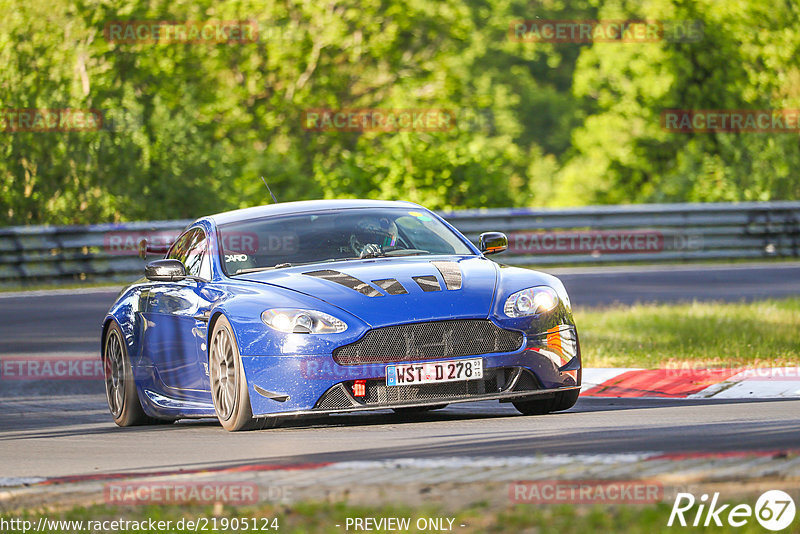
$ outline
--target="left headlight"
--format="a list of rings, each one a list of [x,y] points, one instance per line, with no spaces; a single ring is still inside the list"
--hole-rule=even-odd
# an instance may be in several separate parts
[[[535,315],[553,310],[558,305],[559,299],[557,292],[552,288],[548,286],[536,286],[515,293],[508,297],[504,306],[504,313],[510,317],[519,317]]]
[[[347,324],[337,318],[325,313],[313,310],[295,309],[270,309],[263,312],[261,316],[263,322],[267,325],[276,330],[287,333],[321,334],[338,333],[347,330]]]

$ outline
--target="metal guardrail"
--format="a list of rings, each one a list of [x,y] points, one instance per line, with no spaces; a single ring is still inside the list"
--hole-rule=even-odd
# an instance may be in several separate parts
[[[696,260],[800,257],[800,202],[749,202],[745,203],[653,204],[614,206],[599,206],[570,209],[513,209],[471,210],[443,213],[444,217],[475,242],[479,233],[488,229],[507,232],[510,244],[509,255],[501,260],[505,263],[533,265],[587,263],[688,261]]]
[[[800,202],[755,202],[751,203],[659,204],[590,207],[570,209],[492,209],[445,212],[440,214],[475,242],[482,231],[502,231],[509,235],[510,250],[497,258],[503,263],[529,265],[683,261],[718,259],[800,257]],[[82,281],[128,281],[142,275],[144,263],[137,255],[137,244],[143,236],[165,242],[175,238],[191,220],[179,220],[61,227],[37,226],[0,228],[0,286],[15,286],[39,283],[74,283]]]

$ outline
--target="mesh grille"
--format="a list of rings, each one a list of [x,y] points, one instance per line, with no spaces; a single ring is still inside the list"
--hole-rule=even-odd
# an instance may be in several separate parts
[[[441,321],[409,324],[385,327],[369,330],[359,341],[334,349],[333,359],[340,365],[355,365],[369,363],[385,363],[457,357],[517,351],[523,343],[523,333],[501,329],[488,320],[449,320]]]
[[[314,409],[327,410],[345,409],[360,405],[367,406],[394,405],[406,403],[423,402],[431,400],[453,400],[471,396],[480,401],[481,395],[490,395],[509,391],[509,385],[513,382],[518,373],[522,373],[512,390],[515,392],[539,390],[538,382],[529,371],[518,368],[496,368],[484,370],[484,378],[478,380],[433,384],[393,386],[385,386],[385,379],[366,379],[366,395],[362,397],[351,397],[349,393],[353,385],[352,381],[339,384],[324,394],[317,403]]]
[[[329,390],[318,402],[315,408],[320,409],[337,409],[341,408],[352,407],[353,403],[350,397],[347,393],[343,385],[340,384]]]
[[[527,391],[532,390],[539,389],[539,385],[536,378],[529,372],[523,371],[516,384],[514,388],[515,391]]]

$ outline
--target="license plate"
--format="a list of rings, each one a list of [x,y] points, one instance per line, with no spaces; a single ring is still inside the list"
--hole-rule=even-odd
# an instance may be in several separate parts
[[[483,378],[483,361],[480,357],[475,359],[392,365],[386,366],[386,386],[392,386],[474,380]]]

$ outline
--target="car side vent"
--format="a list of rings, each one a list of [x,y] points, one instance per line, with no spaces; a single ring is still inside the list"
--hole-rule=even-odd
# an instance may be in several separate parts
[[[449,290],[457,290],[462,288],[462,274],[459,266],[456,262],[444,261],[446,262],[434,261],[432,263],[440,272],[445,282],[446,288]]]
[[[395,279],[388,279],[372,280],[372,283],[376,285],[386,292],[391,295],[398,295],[407,294],[408,292],[405,288],[400,282]]]
[[[411,278],[419,285],[419,287],[425,292],[441,291],[441,287],[436,276],[430,275],[426,275],[422,276],[417,276]]]
[[[305,275],[321,278],[344,286],[359,292],[369,297],[375,297],[384,295],[368,284],[354,277],[347,274],[332,270],[319,270],[302,273]]]

